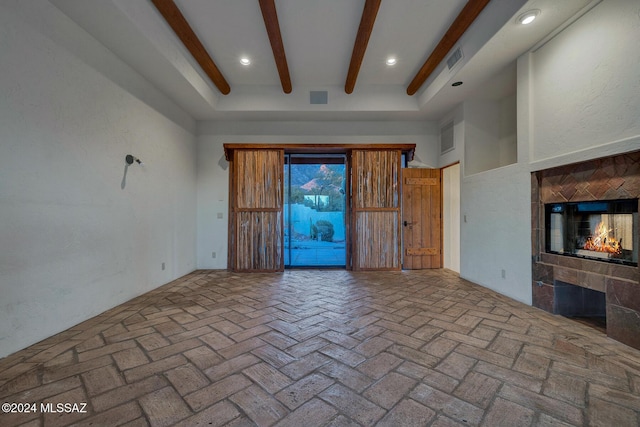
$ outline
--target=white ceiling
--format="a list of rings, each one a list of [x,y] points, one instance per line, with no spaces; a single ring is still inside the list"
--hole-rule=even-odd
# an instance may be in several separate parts
[[[462,48],[463,58],[451,71],[442,63],[413,97],[406,94],[406,88],[466,3],[466,0],[382,0],[353,94],[345,94],[344,88],[351,55],[365,0],[275,0],[277,12],[293,88],[291,95],[283,93],[259,5],[257,0],[174,0],[230,85],[230,95],[221,95],[149,0],[49,0],[58,8],[156,86],[197,120],[437,120],[465,99],[503,97],[515,92],[515,58],[551,36],[559,28],[599,2],[595,0],[492,0],[455,46]],[[515,23],[521,12],[538,8],[542,12],[533,24],[525,26]],[[328,90],[328,105],[310,105],[309,90]],[[384,64],[389,56],[397,57],[397,64],[391,67]],[[240,56],[251,57],[251,66],[240,65]],[[451,87],[453,81],[464,81],[463,86]]]

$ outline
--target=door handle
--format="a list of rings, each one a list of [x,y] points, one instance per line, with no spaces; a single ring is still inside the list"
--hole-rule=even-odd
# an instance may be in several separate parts
[[[403,225],[406,227],[413,224],[413,222],[409,222],[405,221],[404,220]]]

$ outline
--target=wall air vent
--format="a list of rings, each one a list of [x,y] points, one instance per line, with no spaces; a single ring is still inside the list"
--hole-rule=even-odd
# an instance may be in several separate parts
[[[328,92],[326,91],[310,91],[310,104],[328,104]]]
[[[450,151],[454,149],[454,125],[453,120],[443,126],[440,130],[440,155]]]
[[[460,48],[457,48],[449,57],[447,60],[448,69],[451,70],[459,61],[463,57],[462,52]]]

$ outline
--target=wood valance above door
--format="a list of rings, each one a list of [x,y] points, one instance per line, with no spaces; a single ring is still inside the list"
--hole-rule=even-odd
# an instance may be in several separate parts
[[[413,160],[416,144],[283,144],[232,143],[223,144],[225,157],[227,161],[233,161],[233,152],[236,150],[245,150],[278,149],[283,150],[287,153],[304,154],[348,154],[353,150],[400,150],[406,157],[406,161],[409,162]]]

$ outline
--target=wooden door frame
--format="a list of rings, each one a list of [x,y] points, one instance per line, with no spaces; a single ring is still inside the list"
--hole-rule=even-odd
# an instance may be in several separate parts
[[[351,242],[349,233],[350,213],[351,215],[349,204],[351,200],[350,195],[350,180],[348,179],[350,170],[350,163],[349,153],[296,153],[285,151],[284,156],[284,164],[287,165],[287,155],[290,159],[303,159],[320,160],[319,163],[312,161],[308,164],[331,164],[330,159],[339,159],[343,162],[334,164],[340,164],[344,166],[344,203],[343,207],[344,213],[345,251],[345,269],[349,270],[351,265],[351,255],[349,246]],[[289,268],[341,268],[341,265],[321,265],[317,266],[313,265],[305,266],[291,266],[291,259],[289,259]],[[289,167],[294,164],[301,164],[298,162],[289,162]],[[284,188],[283,196],[287,193],[288,188]],[[283,221],[283,235],[286,225]],[[326,163],[321,162],[326,159]]]
[[[461,171],[461,166],[460,161],[456,161],[440,168],[441,172],[441,228],[441,247],[442,257],[441,262],[442,268],[445,268],[444,255],[444,219],[444,170],[453,166],[460,165],[460,173]],[[460,252],[460,241],[458,241],[458,256]],[[458,224],[458,232],[460,232],[460,224]],[[458,188],[458,197],[460,194],[460,188]],[[459,182],[461,182],[461,177],[459,177]],[[460,215],[460,210],[457,214]]]
[[[362,150],[379,151],[398,150],[405,155],[406,162],[413,160],[416,144],[277,144],[231,143],[223,144],[225,159],[230,163],[229,174],[229,216],[228,257],[227,269],[234,271],[234,261],[236,256],[234,243],[237,238],[237,234],[234,211],[232,206],[237,186],[237,172],[233,162],[235,150],[272,150],[283,149],[285,154],[346,154],[345,166],[347,177],[345,185],[346,201],[345,205],[346,215],[345,219],[346,249],[346,270],[353,270],[353,244],[355,229],[352,224],[353,217],[353,197],[351,181],[353,164],[351,155],[353,150]],[[401,182],[398,182],[398,196],[401,200]],[[402,233],[400,221],[398,221],[399,228],[398,233],[400,242]],[[284,223],[281,238],[281,244],[284,249]],[[281,263],[284,270],[284,254]],[[283,214],[281,221],[284,221]]]

